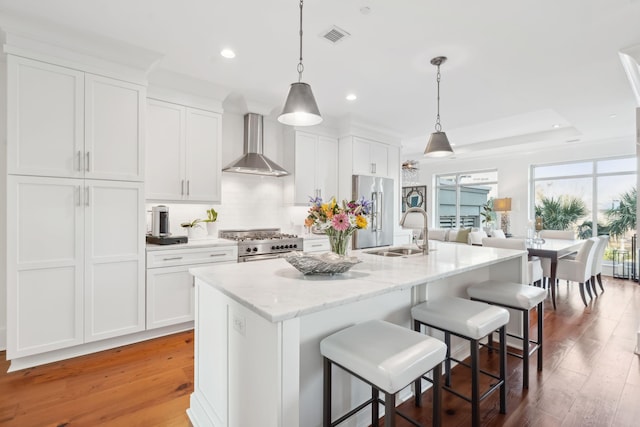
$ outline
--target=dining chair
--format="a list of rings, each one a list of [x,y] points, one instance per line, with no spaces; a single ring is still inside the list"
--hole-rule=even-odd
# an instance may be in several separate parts
[[[575,240],[575,233],[571,230],[540,230],[540,237],[543,238],[569,240]],[[543,257],[540,259],[543,272],[544,282],[548,283],[549,279],[551,275],[551,259]]]
[[[602,235],[598,237],[598,243],[594,253],[594,256],[592,261],[591,280],[590,278],[592,289],[597,296],[596,285],[596,278],[602,292],[604,292],[601,275],[602,271],[603,259],[605,251],[609,243],[609,235]]]
[[[511,249],[527,250],[525,239],[511,238],[507,239],[505,238],[487,237],[482,239],[482,246]],[[528,260],[528,284],[533,284],[541,287],[543,277],[543,273],[539,257],[533,257]]]
[[[569,281],[578,283],[581,297],[585,306],[588,306],[584,292],[585,286],[591,300],[592,296],[589,287],[591,279],[592,261],[595,254],[595,250],[599,239],[594,237],[585,241],[574,258],[565,257],[558,260],[556,275],[557,279],[563,279]],[[553,287],[555,284],[551,284]]]

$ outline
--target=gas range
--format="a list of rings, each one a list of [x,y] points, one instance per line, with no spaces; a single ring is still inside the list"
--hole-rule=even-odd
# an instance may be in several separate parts
[[[270,228],[268,229],[238,230],[222,230],[218,233],[220,238],[234,240],[238,242],[238,262],[251,261],[276,258],[281,254],[293,251],[303,251],[303,239],[295,235],[283,233],[277,228]]]

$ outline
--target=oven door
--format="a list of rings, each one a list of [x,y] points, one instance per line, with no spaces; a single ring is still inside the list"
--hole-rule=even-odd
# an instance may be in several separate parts
[[[239,263],[243,262],[258,261],[271,259],[275,259],[280,257],[281,253],[276,253],[272,254],[252,255],[238,257],[238,261]]]

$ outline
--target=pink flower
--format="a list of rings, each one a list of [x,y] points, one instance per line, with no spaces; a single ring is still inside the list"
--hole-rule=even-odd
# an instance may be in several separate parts
[[[340,213],[333,216],[332,223],[333,227],[338,231],[344,231],[348,229],[350,225],[348,215],[344,213]]]

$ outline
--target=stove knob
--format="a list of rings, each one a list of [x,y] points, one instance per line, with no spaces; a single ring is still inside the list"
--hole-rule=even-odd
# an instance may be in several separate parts
[[[253,250],[253,252],[257,252],[257,247],[254,247]]]
[[[246,251],[246,252],[250,253],[251,252],[251,248],[247,248]]]
[[[297,246],[299,245],[295,244],[294,243],[293,248],[297,248]]]
[[[293,245],[288,245],[288,248],[291,249],[293,248]]]
[[[277,247],[275,246],[271,246],[272,251],[273,250],[277,249]]]
[[[280,246],[277,247],[277,249],[281,249],[280,250],[284,248],[281,244]]]

